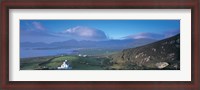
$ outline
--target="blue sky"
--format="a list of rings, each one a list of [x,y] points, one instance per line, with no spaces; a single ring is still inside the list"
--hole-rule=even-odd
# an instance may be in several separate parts
[[[34,40],[34,36],[36,36],[42,38],[42,40],[41,41],[39,39],[38,42],[44,42],[42,41],[47,42],[52,42],[47,40],[44,39],[47,39],[52,38],[52,41],[65,41],[63,40],[74,39],[83,38],[88,40],[94,36],[100,40],[99,38],[103,39],[101,38],[115,39],[119,39],[131,37],[134,38],[138,37],[137,38],[141,37],[141,35],[143,35],[142,37],[149,37],[149,33],[151,37],[155,35],[160,35],[164,37],[166,37],[174,35],[180,32],[180,21],[178,20],[20,20],[21,41],[24,41],[37,42],[37,40]],[[90,36],[84,37],[79,35],[83,35],[83,33],[89,33],[90,31]],[[79,27],[76,32],[69,32],[71,29],[71,31],[78,28],[74,27]],[[91,35],[91,34],[95,34],[96,35]],[[100,33],[101,35],[97,35]],[[82,30],[80,29],[85,28]],[[103,32],[105,35],[102,34]],[[148,36],[144,36],[144,35],[146,35]]]

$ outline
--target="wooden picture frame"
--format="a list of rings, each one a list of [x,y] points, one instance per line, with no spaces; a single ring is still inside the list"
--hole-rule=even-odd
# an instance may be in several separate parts
[[[199,29],[199,17],[200,13],[199,4],[199,0],[93,0],[63,0],[59,1],[53,0],[48,1],[36,0],[23,1],[23,0],[16,1],[12,0],[2,1],[1,4],[1,36],[1,53],[0,57],[1,63],[1,89],[4,90],[21,89],[19,90],[36,89],[57,89],[61,90],[66,89],[94,89],[98,90],[99,89],[123,89],[146,90],[200,90],[200,79],[199,74],[200,76],[199,55],[199,34],[200,36]],[[54,82],[48,81],[9,81],[9,32],[9,9],[191,9],[192,13],[192,24],[191,22],[192,28],[192,65],[192,74],[191,72],[192,80],[190,81],[52,81]]]

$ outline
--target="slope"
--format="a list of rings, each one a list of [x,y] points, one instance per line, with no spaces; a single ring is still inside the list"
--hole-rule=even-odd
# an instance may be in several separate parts
[[[109,69],[131,69],[139,70],[142,69],[153,70],[162,69],[173,70],[180,69],[180,34],[179,34],[172,37],[156,42],[146,45],[134,48],[131,48],[123,50],[123,51],[116,54],[110,56],[112,64]]]

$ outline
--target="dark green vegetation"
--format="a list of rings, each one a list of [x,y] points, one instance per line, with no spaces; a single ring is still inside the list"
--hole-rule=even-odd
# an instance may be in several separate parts
[[[30,70],[37,69],[42,70],[40,69],[51,70],[55,70],[66,60],[68,60],[69,64],[72,66],[72,70],[156,70],[160,69],[169,70],[180,70],[180,34],[177,35],[169,38],[156,42],[146,45],[134,48],[125,49],[122,51],[116,52],[115,50],[97,49],[83,49],[79,50],[82,54],[86,54],[90,56],[86,56],[80,55],[82,56],[75,55],[71,55],[53,56],[43,57],[27,58],[21,59],[20,64],[20,69],[23,70]]]
[[[20,69],[23,70],[28,70],[41,68],[43,67],[39,65],[42,63],[47,62],[52,59],[56,57],[53,56],[49,56],[45,57],[41,57],[29,58],[24,58],[20,59]]]

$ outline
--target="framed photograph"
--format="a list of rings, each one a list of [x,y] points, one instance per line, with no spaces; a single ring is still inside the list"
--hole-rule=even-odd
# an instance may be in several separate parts
[[[57,1],[53,0],[49,1],[11,1],[1,1],[1,59],[1,89],[5,90],[10,89],[66,89],[123,89],[146,90],[164,90],[168,89],[175,90],[199,90],[199,34],[199,0],[164,0],[160,1],[150,0],[134,1],[126,0],[117,0],[105,1],[77,0]]]

